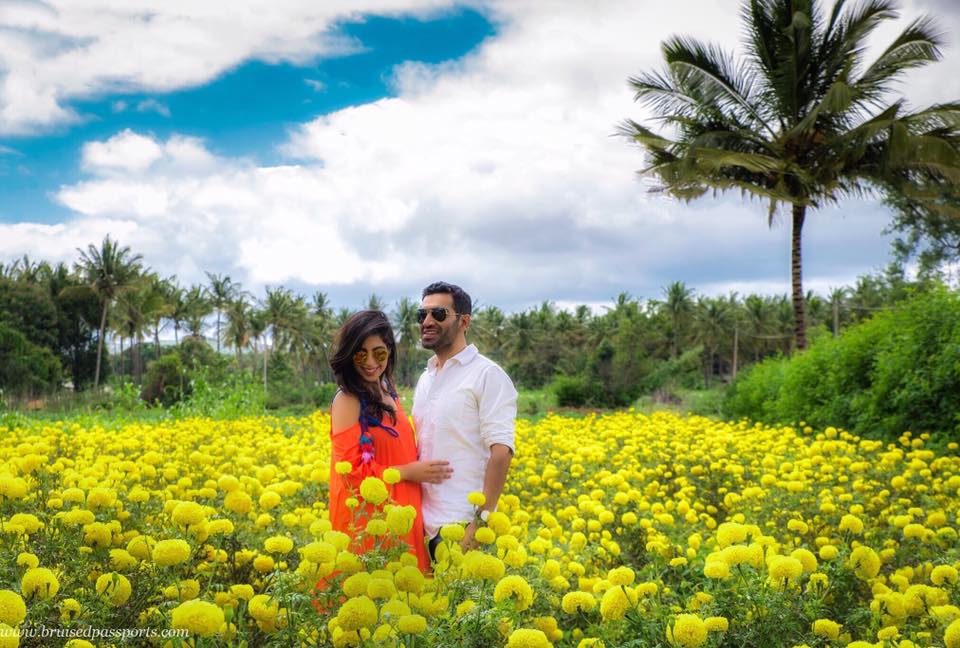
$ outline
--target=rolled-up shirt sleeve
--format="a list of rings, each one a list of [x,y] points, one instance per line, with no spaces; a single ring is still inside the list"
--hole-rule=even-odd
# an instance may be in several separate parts
[[[517,391],[509,377],[500,367],[494,365],[485,370],[477,397],[480,426],[480,436],[487,447],[497,444],[505,445],[515,452],[514,429],[517,412]]]

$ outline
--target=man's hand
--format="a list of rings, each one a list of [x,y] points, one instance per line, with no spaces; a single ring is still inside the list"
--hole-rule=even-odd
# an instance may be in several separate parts
[[[454,470],[449,467],[449,462],[442,460],[437,460],[433,461],[417,461],[397,467],[401,474],[401,479],[405,481],[439,484],[452,476]]]
[[[465,552],[476,548],[480,545],[475,539],[475,534],[477,529],[477,525],[475,521],[471,521],[465,528],[465,535],[461,542],[461,547]]]

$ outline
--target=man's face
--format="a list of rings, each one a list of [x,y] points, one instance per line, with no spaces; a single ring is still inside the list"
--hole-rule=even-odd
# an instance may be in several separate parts
[[[453,345],[457,337],[462,318],[455,314],[452,295],[446,294],[434,294],[425,296],[421,303],[421,308],[428,311],[425,320],[420,324],[421,342],[423,348],[431,350],[442,349]],[[442,322],[435,319],[431,311],[437,308],[446,309],[446,317]]]

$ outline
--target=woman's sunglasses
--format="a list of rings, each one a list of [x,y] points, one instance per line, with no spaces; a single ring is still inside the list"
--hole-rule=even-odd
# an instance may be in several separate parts
[[[425,309],[422,308],[417,310],[417,321],[421,324],[425,321],[428,314],[432,315],[433,319],[438,322],[443,322],[447,317],[449,309],[445,307],[433,307],[435,308]]]
[[[389,350],[385,348],[378,348],[372,351],[372,356],[377,363],[382,363],[387,360],[390,354]],[[353,356],[353,360],[355,364],[362,365],[366,363],[368,358],[368,352],[365,350],[359,350]]]

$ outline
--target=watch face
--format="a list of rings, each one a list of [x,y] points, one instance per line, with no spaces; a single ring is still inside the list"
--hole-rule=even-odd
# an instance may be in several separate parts
[[[487,522],[488,518],[489,518],[490,512],[486,510],[484,510],[480,512],[480,518],[483,522]]]

